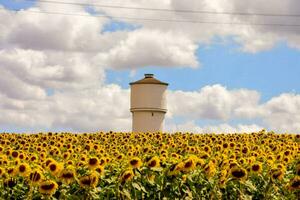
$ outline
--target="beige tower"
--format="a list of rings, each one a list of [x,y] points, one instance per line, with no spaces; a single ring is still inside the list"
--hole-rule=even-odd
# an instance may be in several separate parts
[[[166,92],[168,84],[160,81],[154,78],[152,74],[145,74],[145,78],[135,82],[130,83],[131,87],[131,107],[130,111],[132,112],[132,132],[143,132],[158,131],[162,131],[163,127],[164,118],[167,111],[166,102]]]

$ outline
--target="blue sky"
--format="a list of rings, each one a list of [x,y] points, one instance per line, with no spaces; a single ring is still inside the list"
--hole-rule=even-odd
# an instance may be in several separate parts
[[[273,97],[285,92],[300,93],[300,50],[290,48],[283,44],[279,44],[273,49],[257,53],[247,53],[240,51],[238,47],[233,44],[230,45],[216,44],[209,47],[198,47],[197,56],[201,63],[201,67],[195,68],[169,68],[149,67],[137,70],[134,76],[130,78],[130,70],[109,70],[107,74],[107,83],[119,83],[125,88],[129,87],[128,82],[138,79],[145,73],[154,73],[160,79],[170,83],[170,89],[175,90],[185,90],[190,91],[199,89],[206,85],[216,84],[220,84],[224,85],[230,89],[246,88],[259,91],[263,102]]]
[[[98,128],[97,123],[104,129],[114,129],[115,123],[120,123],[119,128],[128,129],[131,124],[130,120],[128,90],[130,82],[143,78],[145,73],[153,73],[158,79],[169,83],[169,89],[174,92],[169,98],[178,99],[185,95],[192,99],[189,103],[173,101],[172,117],[167,119],[167,123],[197,130],[201,127],[210,126],[217,128],[223,124],[231,126],[237,130],[239,125],[254,125],[258,127],[266,127],[280,131],[285,130],[300,131],[299,121],[300,117],[300,44],[298,27],[284,30],[267,27],[263,29],[257,28],[233,27],[217,30],[213,29],[202,34],[202,28],[207,26],[198,25],[190,30],[182,31],[175,26],[165,27],[160,24],[132,23],[120,20],[100,21],[94,20],[90,21],[85,17],[77,17],[75,21],[72,15],[63,20],[55,15],[36,13],[27,16],[25,11],[23,19],[12,16],[11,22],[18,25],[9,27],[4,18],[0,19],[0,25],[4,24],[13,36],[5,41],[0,53],[0,63],[16,63],[17,68],[24,64],[24,72],[28,77],[21,77],[20,80],[25,86],[16,85],[16,90],[29,88],[29,92],[38,91],[29,102],[27,94],[15,95],[12,88],[0,88],[0,95],[10,103],[0,103],[0,112],[8,115],[12,120],[0,119],[0,127],[5,131],[56,130],[94,130]],[[200,90],[207,86],[222,98],[218,87],[213,87],[217,83],[229,97],[218,105],[213,102],[203,102],[202,98],[208,95]],[[7,9],[20,10],[40,5],[32,1],[16,0],[0,0],[0,4]],[[257,103],[250,93],[245,94],[250,100],[243,105],[236,105],[234,90],[238,91],[244,89],[258,92],[261,100]],[[59,12],[70,8],[69,13],[74,8],[80,11],[77,6],[49,4],[46,3],[40,8],[51,11],[62,6]],[[113,9],[101,10],[89,6],[81,11],[91,13],[107,13],[112,16],[120,16],[120,10],[114,14]],[[27,66],[26,63],[36,63],[35,57],[22,51],[31,50],[44,59],[44,66]],[[215,120],[205,115],[206,107],[211,107],[213,112],[217,112]],[[51,77],[53,71],[57,66],[62,73],[72,74],[58,74],[64,78]],[[91,111],[99,110],[99,105],[103,107],[103,113],[86,112],[86,107],[95,106]],[[71,112],[66,112],[61,102],[72,105]],[[35,37],[43,43],[43,39],[56,43],[30,44],[35,42]],[[292,6],[286,3],[279,8],[286,8],[282,13],[287,13]],[[14,78],[19,76],[19,71],[8,70]],[[117,97],[124,100],[115,105],[110,103]],[[149,2],[136,7],[156,7]],[[38,68],[52,65],[53,69],[43,71]],[[14,55],[10,50],[14,48],[24,53]],[[96,37],[95,33],[102,36],[108,36],[108,41]],[[178,60],[169,49],[177,49]],[[74,44],[81,43],[88,49],[78,48]],[[267,13],[272,13],[279,9],[270,7]],[[25,71],[37,68],[35,75]],[[147,60],[148,54],[154,53],[153,60]],[[185,110],[195,110],[195,113],[183,114]],[[74,56],[74,52],[83,55],[77,60]],[[246,10],[257,4],[245,4]],[[137,16],[133,10],[125,16]],[[35,26],[28,26],[35,17]],[[115,84],[121,88],[107,89]],[[100,54],[93,57],[89,52],[95,52]],[[190,67],[196,62],[200,63],[198,67]],[[152,18],[161,16],[151,15],[145,17]],[[102,117],[112,115],[105,121]],[[251,51],[245,51],[246,47],[250,46]],[[172,20],[181,16],[173,15]],[[49,21],[49,25],[45,27],[45,21]],[[27,60],[20,64],[17,60]],[[45,91],[46,98],[40,96]],[[57,33],[58,25],[62,31]],[[169,67],[160,66],[162,62]],[[39,114],[36,118],[31,112]],[[26,31],[23,38],[22,28]],[[41,81],[39,77],[48,77]],[[180,95],[175,91],[184,91]],[[107,95],[107,102],[102,98]],[[53,116],[53,109],[58,113]],[[90,64],[93,59],[98,62]],[[196,48],[185,48],[192,45]],[[14,58],[9,62],[6,58]],[[103,99],[97,104],[98,98]],[[33,106],[39,111],[34,112]],[[69,25],[64,28],[64,22]],[[194,96],[186,91],[192,91]],[[35,105],[30,105],[31,100]],[[241,111],[241,115],[235,114]],[[226,115],[224,120],[222,113]]]

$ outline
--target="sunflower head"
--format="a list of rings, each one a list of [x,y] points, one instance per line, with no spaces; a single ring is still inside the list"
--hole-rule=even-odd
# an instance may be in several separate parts
[[[270,173],[272,180],[281,180],[283,178],[284,174],[283,170],[281,169],[277,169],[279,168],[275,169],[271,169]]]
[[[152,157],[147,163],[147,166],[150,168],[156,168],[160,166],[160,160],[158,156],[156,156]]]
[[[47,181],[42,181],[39,185],[39,192],[44,195],[53,195],[55,193],[58,186],[58,185],[55,181],[51,180],[45,180]]]
[[[18,171],[17,172],[18,174],[24,177],[28,176],[30,172],[31,168],[30,167],[27,163],[20,163],[17,168]]]
[[[95,167],[95,171],[99,173],[101,175],[99,176],[104,175],[105,169],[104,171],[104,166],[99,165],[96,169]]]
[[[257,163],[252,164],[251,167],[251,172],[256,173],[261,173],[262,169],[262,164],[257,162]]]
[[[80,186],[84,188],[95,188],[97,186],[99,177],[98,176],[96,172],[92,172],[91,174],[80,177],[79,182]]]
[[[134,173],[132,169],[127,169],[129,170],[125,170],[122,174],[120,180],[121,178],[121,183],[124,183],[129,181],[134,177]]]
[[[39,183],[43,178],[43,175],[41,171],[37,169],[36,169],[32,171],[31,171],[28,178],[29,178],[30,181],[35,184]]]
[[[290,190],[300,190],[300,176],[298,176],[294,177],[294,178],[290,180],[289,187]]]
[[[189,158],[184,161],[183,162],[183,166],[182,171],[184,172],[188,172],[192,171],[196,168],[196,164],[195,159],[191,158]]]
[[[129,166],[131,166],[133,168],[140,168],[142,165],[143,164],[140,158],[138,157],[133,157],[133,158],[129,160]]]
[[[63,167],[62,164],[55,161],[56,162],[51,162],[48,166],[48,170],[51,174],[55,176],[59,174]]]
[[[95,169],[98,165],[99,167],[100,162],[98,158],[96,157],[90,157],[87,162],[88,166],[88,168],[93,169]]]
[[[247,170],[246,170],[243,168],[238,166],[234,166],[236,167],[233,167],[230,171],[231,176],[236,179],[241,180],[245,180],[247,177]]]
[[[69,165],[60,172],[60,176],[59,177],[62,182],[66,184],[69,184],[75,180],[76,172],[75,173],[75,168],[73,166]]]

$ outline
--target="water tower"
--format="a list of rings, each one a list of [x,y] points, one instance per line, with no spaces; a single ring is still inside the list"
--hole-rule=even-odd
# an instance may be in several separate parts
[[[130,110],[132,113],[132,132],[145,132],[162,131],[163,127],[164,118],[167,111],[166,98],[166,92],[168,84],[155,79],[153,74],[145,74],[144,78],[138,81],[130,83],[131,89],[131,106]]]

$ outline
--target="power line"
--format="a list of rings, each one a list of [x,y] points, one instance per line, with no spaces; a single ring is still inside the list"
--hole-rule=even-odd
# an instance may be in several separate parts
[[[47,11],[27,10],[15,10],[11,9],[11,11],[19,12],[19,11],[31,13],[42,14],[60,15],[69,16],[85,17],[102,18],[107,18],[120,20],[137,21],[156,22],[160,22],[181,23],[188,23],[197,24],[218,25],[230,25],[251,26],[265,26],[286,27],[300,27],[300,24],[290,24],[270,23],[250,23],[230,22],[226,22],[210,21],[190,20],[177,20],[169,19],[149,18],[139,18],[133,17],[119,16],[99,15],[87,15],[81,14],[67,13],[57,12]],[[6,10],[8,9],[2,8],[0,8],[0,10]]]
[[[283,14],[277,13],[259,13],[251,12],[253,13],[245,12],[237,12],[221,11],[219,12],[215,11],[195,10],[172,9],[158,8],[137,7],[127,6],[112,5],[100,4],[93,4],[83,3],[69,2],[53,1],[43,0],[39,0],[39,2],[46,3],[59,4],[70,5],[87,6],[96,7],[109,8],[126,9],[135,10],[156,11],[166,12],[193,13],[206,14],[227,15],[238,15],[253,16],[257,16],[278,17],[300,17],[300,14],[291,14],[281,13]],[[32,1],[37,2],[34,0],[24,0],[27,1]]]

